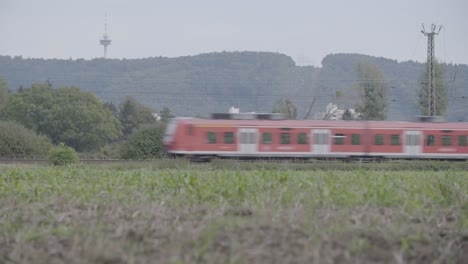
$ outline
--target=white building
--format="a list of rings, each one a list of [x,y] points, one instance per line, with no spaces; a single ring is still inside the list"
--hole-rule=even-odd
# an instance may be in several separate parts
[[[239,113],[239,108],[237,108],[233,106],[229,109],[229,113]]]
[[[339,109],[337,104],[329,103],[326,107],[326,112],[320,112],[316,114],[316,119],[329,120],[342,120],[344,113],[346,112],[346,109]],[[357,119],[359,118],[359,114],[355,109],[349,108],[348,110],[350,111],[353,118],[353,119]]]

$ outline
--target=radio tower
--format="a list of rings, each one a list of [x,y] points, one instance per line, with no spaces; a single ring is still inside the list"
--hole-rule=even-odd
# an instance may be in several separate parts
[[[430,32],[426,32],[423,23],[421,33],[428,37],[427,60],[428,87],[429,97],[428,95],[429,103],[429,116],[436,116],[436,102],[435,79],[434,56],[434,49],[435,51],[434,42],[434,36],[439,34],[441,29],[440,25],[436,34],[436,25],[432,24]]]
[[[108,35],[107,34],[107,17],[105,20],[105,32],[103,36],[103,39],[100,40],[100,44],[104,46],[104,57],[102,58],[106,58],[107,56],[107,45],[108,47],[111,43],[111,41]]]

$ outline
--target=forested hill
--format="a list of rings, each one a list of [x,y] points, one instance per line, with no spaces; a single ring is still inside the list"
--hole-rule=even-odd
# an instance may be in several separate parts
[[[421,75],[425,68],[424,64],[413,62],[399,62],[387,59],[355,54],[335,54],[326,56],[323,60],[321,68],[309,66],[296,66],[291,58],[283,54],[262,52],[221,52],[174,58],[161,57],[141,59],[97,59],[89,60],[25,59],[18,57],[0,56],[0,74],[6,81],[10,90],[16,90],[20,87],[30,87],[32,83],[49,81],[55,86],[77,86],[86,91],[92,91],[103,100],[119,104],[125,96],[129,95],[158,111],[167,106],[178,116],[192,116],[212,112],[225,112],[232,106],[240,107],[241,111],[270,112],[275,101],[281,98],[290,98],[299,107],[299,117],[302,117],[313,97],[317,98],[312,112],[323,112],[326,104],[332,101],[343,107],[353,107],[357,101],[357,95],[353,85],[356,80],[356,65],[361,62],[367,62],[375,65],[383,72],[388,83],[389,119],[396,120],[409,120],[418,114],[417,103]],[[468,120],[468,76],[468,65],[445,65],[449,100],[448,116],[451,121]],[[341,97],[334,98],[338,91]]]
[[[421,86],[421,78],[423,73],[426,69],[426,64],[411,61],[399,62],[385,58],[354,54],[336,54],[326,56],[322,61],[322,67],[320,73],[319,94],[326,95],[328,89],[334,89],[345,92],[343,98],[337,101],[344,105],[350,102],[350,106],[354,105],[358,99],[355,91],[351,86],[356,80],[356,65],[361,62],[366,62],[377,66],[383,73],[387,82],[388,92],[388,103],[389,107],[388,118],[392,120],[414,120],[415,115],[418,115],[418,93]],[[448,100],[447,116],[450,121],[468,121],[468,65],[443,64],[445,71],[444,77],[447,90]]]

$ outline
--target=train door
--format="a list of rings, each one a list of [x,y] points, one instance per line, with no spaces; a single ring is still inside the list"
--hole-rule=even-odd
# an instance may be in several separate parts
[[[422,153],[422,146],[421,141],[422,143],[422,132],[420,131],[405,131],[405,138],[404,153],[408,155],[418,155]]]
[[[318,130],[313,130],[312,140],[313,138],[312,152],[315,154],[328,154],[330,150],[329,143],[329,138],[330,130],[320,129],[316,129]]]
[[[252,154],[256,152],[257,150],[257,129],[249,128],[241,128],[239,131],[239,141],[238,139],[239,145],[239,150],[241,154]]]

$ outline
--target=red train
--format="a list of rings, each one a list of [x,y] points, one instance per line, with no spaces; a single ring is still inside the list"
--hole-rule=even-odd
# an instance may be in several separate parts
[[[428,122],[365,121],[334,121],[312,120],[281,120],[281,116],[276,114],[214,114],[212,119],[190,118],[175,118],[169,123],[164,136],[163,143],[168,154],[175,156],[184,156],[195,159],[208,160],[214,157],[258,158],[341,158],[345,159],[362,158],[423,159],[451,159],[468,160],[468,123]]]

